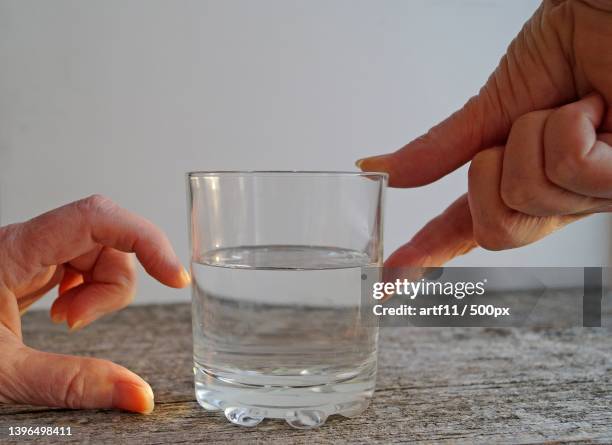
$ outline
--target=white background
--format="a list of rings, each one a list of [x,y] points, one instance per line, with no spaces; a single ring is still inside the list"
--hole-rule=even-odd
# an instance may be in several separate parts
[[[483,84],[511,40],[539,4],[534,0],[391,1],[330,0],[188,1],[52,1],[0,0],[0,223],[13,223],[92,193],[102,193],[155,222],[166,231],[182,259],[187,263],[186,207],[184,173],[189,170],[236,169],[351,170],[356,158],[396,149],[455,110]],[[574,225],[530,247],[504,252],[475,251],[453,263],[458,265],[575,266],[607,264],[610,242],[608,216],[595,216]],[[390,190],[387,201],[386,250],[388,254],[466,189],[464,169],[433,185],[417,190]],[[137,303],[188,300],[190,292],[167,289],[142,276]],[[38,305],[49,305],[49,297]]]

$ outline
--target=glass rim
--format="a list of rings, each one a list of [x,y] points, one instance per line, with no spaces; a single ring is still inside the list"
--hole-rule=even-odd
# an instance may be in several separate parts
[[[381,179],[388,179],[389,173],[375,171],[371,172],[365,171],[336,171],[282,170],[212,170],[210,171],[191,171],[186,173],[187,178],[191,179],[193,178],[217,176],[267,176],[322,176],[335,177],[339,176],[356,177],[378,177]]]

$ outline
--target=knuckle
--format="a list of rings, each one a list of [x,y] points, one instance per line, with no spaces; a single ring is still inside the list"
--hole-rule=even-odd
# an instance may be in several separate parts
[[[3,272],[8,273],[10,268],[6,266],[6,265],[13,264],[17,265],[23,268],[27,266],[27,261],[24,260],[24,253],[31,247],[24,244],[29,241],[28,237],[24,237],[24,231],[28,223],[16,223],[4,227],[0,227],[0,264],[5,265],[0,271],[0,282],[6,284],[6,280],[3,279]]]
[[[575,107],[570,105],[571,106],[563,106],[555,110],[551,117],[554,123],[558,124],[562,126],[568,123],[575,122],[579,120],[583,117],[583,113],[580,109]]]
[[[477,159],[478,155],[476,155],[470,163],[468,169],[468,181],[471,182],[475,178],[478,176],[478,172],[479,168],[477,164]]]
[[[513,210],[529,216],[542,217],[553,215],[559,212],[563,211],[561,203],[547,197],[545,192],[534,187],[532,191],[523,187],[509,188],[502,187],[500,191],[500,195],[503,202],[507,207]]]
[[[499,150],[496,148],[492,148],[490,149],[482,150],[475,155],[470,163],[468,170],[468,183],[470,184],[475,182],[482,174],[487,172],[492,166],[495,162],[500,154]]]
[[[20,386],[15,380],[15,368],[17,367],[15,364],[15,357],[19,355],[16,350],[11,349],[9,345],[14,342],[14,338],[9,332],[7,328],[0,324],[0,342],[3,343],[3,360],[0,360],[0,403],[18,403],[22,401],[24,397],[20,397]]]
[[[492,160],[496,159],[500,152],[499,148],[493,147],[495,148],[489,148],[481,151],[476,154],[473,158],[472,163],[476,169],[482,168],[488,165]]]
[[[78,210],[84,214],[88,216],[94,215],[102,212],[106,212],[111,211],[115,208],[116,204],[109,198],[99,194],[94,194],[75,203]]]
[[[547,133],[549,137],[554,134],[552,141],[548,140],[545,147],[545,173],[549,180],[561,186],[573,184],[578,176],[589,167],[589,162],[582,149],[582,142],[574,136],[564,131],[579,122],[584,118],[581,111],[572,106],[567,106],[557,109],[550,117],[547,126]]]
[[[137,275],[135,266],[131,255],[127,254],[125,255],[129,255],[130,260],[126,263],[126,267],[120,272],[116,274],[115,279],[116,283],[119,287],[120,291],[126,296],[127,304],[129,304],[133,299],[136,291],[136,287]]]
[[[474,239],[479,246],[487,250],[496,251],[517,247],[518,243],[513,226],[510,220],[502,216],[489,216],[485,221],[479,220],[474,222]]]
[[[122,252],[126,256],[126,260],[124,269],[124,273],[130,285],[133,286],[137,275],[136,262],[133,254]]]
[[[555,156],[547,157],[545,165],[545,172],[548,179],[554,183],[562,186],[573,182],[577,172],[579,172],[583,167],[582,158],[574,152],[568,151],[555,153]]]
[[[517,117],[512,125],[512,130],[520,129],[525,127],[529,127],[534,120],[535,120],[536,114],[535,112],[531,112],[524,114]]]
[[[513,240],[506,232],[500,231],[492,231],[488,229],[480,230],[474,229],[474,237],[477,244],[486,250],[495,251],[503,250],[515,247]]]
[[[483,152],[479,152],[481,153],[476,154],[470,163],[468,170],[468,182],[472,182],[479,176],[483,166],[484,162]]]
[[[475,228],[474,229],[474,238],[476,243],[482,248],[488,250],[501,250],[495,248],[495,244],[492,236],[490,236],[490,233],[485,230]]]
[[[535,198],[533,192],[529,191],[519,185],[502,181],[500,189],[500,196],[504,204],[511,209],[523,212],[528,212],[530,208],[531,208]]]
[[[517,117],[514,121],[512,125],[511,131],[516,132],[514,131],[525,129],[541,128],[546,120],[550,113],[549,111],[545,110],[539,110],[535,111],[528,112]]]
[[[81,367],[77,367],[73,372],[66,376],[65,387],[64,385],[63,403],[65,407],[72,408],[78,408],[82,406],[86,387],[85,376]]]

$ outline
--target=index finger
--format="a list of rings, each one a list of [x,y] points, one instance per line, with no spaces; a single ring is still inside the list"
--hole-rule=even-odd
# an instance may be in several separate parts
[[[561,57],[564,53],[556,34],[551,33],[534,38],[533,27],[539,27],[547,6],[545,2],[511,44],[497,67],[477,95],[473,97],[460,109],[424,134],[395,152],[366,158],[357,161],[357,166],[363,171],[381,171],[389,173],[389,187],[413,187],[428,184],[450,173],[468,162],[479,152],[489,147],[504,144],[515,119],[530,111],[552,108],[575,99],[575,94],[572,76],[567,71]],[[555,78],[551,82],[549,60],[533,56],[533,46],[546,46],[546,52],[555,64]]]
[[[189,275],[177,257],[168,239],[162,231],[152,223],[144,218],[119,206],[109,199],[100,195],[93,195],[86,198],[45,213],[22,224],[18,231],[16,252],[23,264],[46,267],[67,262],[89,251],[99,244],[126,252],[134,252],[140,262],[148,273],[162,283],[172,287],[185,287],[190,281]]]

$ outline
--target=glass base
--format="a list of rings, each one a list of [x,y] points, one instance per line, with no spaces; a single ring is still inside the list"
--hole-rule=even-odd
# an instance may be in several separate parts
[[[276,387],[269,385],[264,386],[240,383],[214,374],[200,366],[194,366],[196,399],[203,408],[213,411],[222,410],[229,421],[237,425],[251,427],[258,425],[264,418],[283,419],[292,427],[302,429],[314,428],[323,425],[330,415],[338,414],[347,417],[354,417],[366,410],[374,391],[375,381],[375,367],[371,370],[348,379],[320,385],[294,387],[288,386]]]

